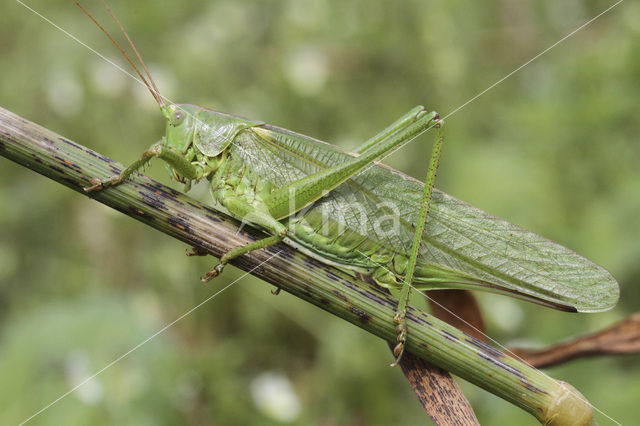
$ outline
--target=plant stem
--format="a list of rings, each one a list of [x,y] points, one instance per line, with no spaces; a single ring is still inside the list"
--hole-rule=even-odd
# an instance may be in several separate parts
[[[87,195],[82,189],[94,177],[102,178],[119,173],[124,167],[119,163],[0,108],[0,155],[8,158],[188,244],[200,248],[218,257],[228,250],[254,241],[265,235],[249,227],[238,233],[238,222],[179,192],[137,173],[123,185]],[[408,306],[407,319],[410,331],[406,346],[407,351],[473,383],[524,409],[546,424],[585,424],[591,420],[593,412],[591,405],[574,389],[468,335],[428,314]],[[362,281],[338,269],[310,258],[290,247],[281,244],[247,254],[230,263],[246,271],[256,268],[251,274],[358,326],[390,343],[395,341],[396,334],[393,316],[398,303],[387,291]]]

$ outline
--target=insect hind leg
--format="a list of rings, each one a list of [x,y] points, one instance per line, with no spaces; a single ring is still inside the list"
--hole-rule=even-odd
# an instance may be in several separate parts
[[[369,139],[354,149],[353,152],[361,154],[370,148],[376,145],[383,140],[392,135],[404,129],[417,120],[427,112],[425,108],[419,105],[415,107],[406,113],[397,120],[375,136]]]
[[[406,317],[409,298],[416,266],[425,226],[430,207],[434,183],[439,163],[443,141],[444,141],[441,128],[443,124],[443,120],[437,120],[436,125],[438,131],[433,145],[429,167],[425,181],[424,190],[419,217],[407,266],[397,309],[393,319],[396,324],[397,338],[397,343],[393,350],[395,359],[391,366],[395,366],[399,364],[405,348],[408,331]]]

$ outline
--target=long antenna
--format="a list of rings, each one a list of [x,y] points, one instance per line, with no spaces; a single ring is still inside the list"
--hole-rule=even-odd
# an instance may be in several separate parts
[[[144,63],[127,34],[119,23],[121,30],[123,31],[137,55],[138,59],[141,61],[149,79],[153,84],[153,88],[132,60],[118,43],[114,39],[106,29],[76,0],[73,0],[76,5],[94,22],[111,41],[117,48],[120,52],[127,60],[134,69],[154,98],[160,107],[165,105],[164,101],[160,95]],[[102,0],[105,5],[113,17],[115,17],[103,0]]]
[[[122,32],[125,36],[141,64],[153,88],[157,95],[157,99],[160,99],[161,106],[165,104],[154,81],[152,78],[148,69],[142,58],[134,44],[116,16],[108,5],[105,0],[101,0],[102,3],[119,27]]]

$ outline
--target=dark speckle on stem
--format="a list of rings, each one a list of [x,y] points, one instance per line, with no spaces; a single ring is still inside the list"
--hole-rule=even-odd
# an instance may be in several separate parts
[[[69,160],[58,156],[54,156],[55,159],[59,161],[62,166],[74,171],[81,171],[81,167]]]
[[[528,380],[524,379],[521,380],[521,381],[524,387],[533,392],[540,394],[547,394],[549,393],[544,390],[539,388],[530,383]]]
[[[140,194],[144,203],[157,210],[162,210],[167,211],[168,209],[164,202],[145,191],[141,191]]]
[[[349,297],[343,293],[338,290],[335,290],[335,289],[331,291],[340,299],[344,301],[349,303],[351,302]]]
[[[306,298],[313,299],[313,293],[311,290],[310,286],[306,285],[302,285],[300,289],[300,293],[306,297]]]
[[[94,151],[87,148],[85,151],[88,154],[104,162],[109,163],[113,162],[113,160],[107,157],[97,153]]]
[[[350,305],[348,308],[351,312],[357,315],[360,322],[367,323],[371,321],[373,317],[372,316],[372,315],[354,306]]]
[[[329,299],[322,297],[317,300],[323,305],[328,306],[332,305],[331,304],[331,301]]]
[[[55,171],[60,174],[63,175],[65,174],[65,172],[62,168],[52,165],[51,164],[50,169]]]
[[[472,337],[468,336],[465,340],[467,342],[481,350],[488,353],[495,358],[500,358],[505,357],[505,354],[491,346],[482,341]]]
[[[182,220],[178,218],[172,217],[167,218],[167,223],[179,229],[188,233],[192,232],[190,227],[187,223]]]
[[[67,139],[63,137],[58,137],[58,141],[59,140],[64,143],[69,145],[76,149],[82,149],[82,147],[74,142]]]
[[[78,188],[82,186],[75,180],[69,177],[61,177],[60,179],[63,183],[72,188]]]
[[[0,134],[2,137],[10,140],[13,139],[13,135],[9,132],[5,131],[4,129],[0,129]],[[0,139],[0,144],[2,144],[2,150],[6,150],[6,147],[2,141]]]
[[[217,209],[212,208],[207,205],[200,204],[199,203],[198,208],[201,209],[207,213],[207,217],[210,214],[215,216],[216,215],[220,213],[216,210]]]
[[[488,361],[502,369],[516,376],[521,379],[524,379],[523,373],[518,370],[499,360],[484,352],[478,352],[478,356]]]
[[[447,339],[455,342],[459,341],[459,338],[456,336],[444,330],[441,330],[441,334]]]
[[[221,223],[222,221],[221,219],[217,217],[207,213],[206,218],[215,223]]]
[[[389,297],[384,297],[387,295],[376,293],[378,292],[370,291],[365,291],[363,294],[369,299],[374,301],[378,304],[384,306],[397,306],[397,303],[393,303],[395,302]]]
[[[154,193],[158,196],[166,199],[174,203],[181,205],[185,205],[185,203],[177,198],[181,195],[181,193],[158,183],[154,181],[148,182],[149,181],[140,183],[140,186]]]
[[[46,144],[47,149],[53,151],[57,149],[54,141],[45,136],[42,136],[42,143],[43,141],[45,146]]]
[[[294,256],[292,252],[289,250],[283,249],[279,251],[279,255],[283,258],[290,260],[294,258]]]
[[[148,221],[152,221],[156,218],[152,215],[134,206],[130,206],[129,205],[128,210],[133,216],[137,216],[143,219]]]
[[[329,271],[328,270],[326,274],[328,278],[338,282],[341,282],[341,284],[350,289],[357,291],[362,291],[360,287],[354,283],[348,280],[342,279],[336,275]]]
[[[337,282],[341,281],[341,278],[336,275],[332,272],[328,270],[326,270],[326,274],[327,278],[331,279],[332,280]]]
[[[93,157],[98,158],[100,158],[100,156],[96,153],[93,151],[89,149],[85,149],[85,152]]]
[[[306,267],[312,270],[316,268],[317,266],[316,262],[315,264],[312,258],[305,258],[305,263]]]
[[[416,322],[424,325],[429,327],[433,325],[430,321],[426,320],[423,315],[418,314],[418,315],[414,314],[415,311],[412,308],[411,310],[407,312],[406,316],[408,320]],[[396,305],[397,307],[397,302]]]

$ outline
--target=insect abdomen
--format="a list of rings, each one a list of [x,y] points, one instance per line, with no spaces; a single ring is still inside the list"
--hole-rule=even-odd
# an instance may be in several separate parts
[[[328,217],[324,217],[313,209],[305,214],[292,217],[285,221],[290,233],[290,238],[297,243],[322,256],[336,263],[343,265],[347,268],[360,269],[374,269],[380,265],[389,263],[393,257],[393,253],[385,248],[380,244],[353,230],[344,228],[340,223]]]

